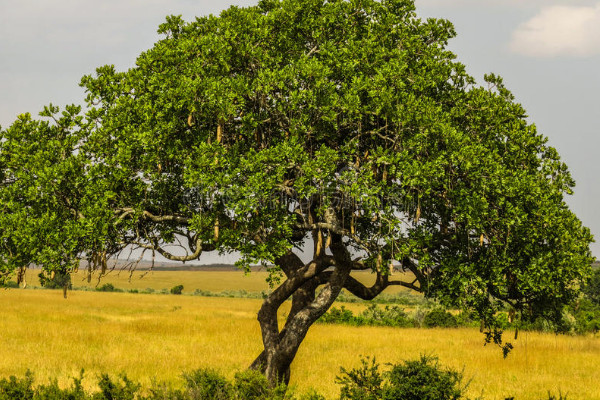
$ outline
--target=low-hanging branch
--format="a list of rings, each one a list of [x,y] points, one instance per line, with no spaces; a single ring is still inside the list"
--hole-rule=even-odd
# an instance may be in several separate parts
[[[203,245],[202,240],[199,238],[196,239],[194,252],[190,254],[179,256],[173,254],[160,245],[157,238],[153,237],[154,238],[150,238],[151,244],[145,243],[141,241],[137,240],[133,241],[127,244],[133,244],[142,248],[155,251],[164,257],[172,261],[179,261],[183,262],[197,260],[201,255],[205,251],[213,251],[216,247],[213,245]]]

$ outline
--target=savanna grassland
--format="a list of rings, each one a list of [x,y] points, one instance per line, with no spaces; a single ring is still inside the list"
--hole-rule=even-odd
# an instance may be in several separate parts
[[[215,368],[229,377],[248,366],[261,349],[261,339],[256,314],[261,303],[260,299],[71,291],[66,301],[59,290],[43,290],[1,289],[0,294],[0,376],[23,375],[27,369],[34,371],[39,383],[55,376],[64,385],[84,367],[89,386],[102,371],[115,374],[126,372],[129,377],[149,387],[152,381],[178,383],[181,373],[201,367]],[[315,324],[311,329],[292,367],[292,382],[301,392],[312,386],[331,400],[340,394],[334,380],[341,366],[348,368],[358,366],[361,355],[375,356],[382,364],[417,357],[422,353],[438,355],[442,364],[464,370],[465,377],[471,380],[469,392],[471,398],[482,395],[487,399],[503,399],[509,395],[522,400],[547,398],[547,391],[567,393],[569,399],[600,399],[600,338],[587,336],[559,336],[521,331],[510,356],[504,360],[499,349],[493,346],[483,347],[483,336],[475,329],[409,329]],[[245,289],[249,291],[268,290],[264,272],[253,273],[248,276],[236,271],[183,271],[179,272],[155,271],[140,279],[138,272],[129,280],[129,274],[112,274],[101,281],[127,290],[144,288],[167,289],[176,284],[184,284],[184,294],[195,290],[220,291]],[[73,286],[83,286],[84,278],[83,274],[73,278]],[[37,283],[33,270],[28,278],[30,285]],[[365,308],[365,304],[348,304],[351,309]]]

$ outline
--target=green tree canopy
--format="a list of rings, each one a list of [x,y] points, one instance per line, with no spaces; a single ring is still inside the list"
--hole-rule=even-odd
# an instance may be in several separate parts
[[[106,268],[106,257],[122,254],[133,246],[179,261],[202,260],[203,251],[240,252],[242,266],[261,261],[285,277],[258,311],[265,349],[253,364],[273,381],[287,378],[290,364],[309,327],[328,309],[343,288],[364,299],[372,299],[390,285],[402,285],[445,303],[476,311],[488,330],[488,340],[502,342],[493,317],[501,305],[549,315],[571,300],[589,272],[591,235],[563,201],[575,185],[566,167],[497,76],[489,75],[480,87],[446,46],[456,32],[447,20],[417,18],[413,0],[262,0],[256,7],[232,7],[217,16],[201,17],[187,24],[179,17],[168,17],[158,30],[165,37],[138,58],[135,67],[121,73],[106,65],[80,81],[87,93],[86,107],[46,108],[38,121],[26,113],[0,135],[1,258],[3,275],[35,263],[56,272],[79,267],[80,260],[88,260],[91,268]],[[368,288],[352,277],[352,271],[369,269],[377,276],[375,284]],[[282,329],[277,324],[277,309],[290,297],[294,303]],[[389,266],[393,259],[406,274],[390,277]],[[183,241],[188,255],[171,252],[169,245]],[[299,256],[310,247],[309,262]]]

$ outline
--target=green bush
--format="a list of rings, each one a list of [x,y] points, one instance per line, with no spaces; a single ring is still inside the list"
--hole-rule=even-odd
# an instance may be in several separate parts
[[[349,371],[341,367],[341,375],[335,379],[338,384],[342,385],[340,399],[343,400],[379,400],[381,397],[383,378],[375,359],[361,359],[361,367]]]
[[[32,387],[34,380],[33,375],[31,371],[27,371],[24,378],[20,379],[14,376],[11,376],[7,379],[0,379],[0,400],[8,400],[19,399],[28,400],[33,398],[34,391]]]
[[[344,324],[357,325],[358,321],[351,311],[345,308],[346,307],[342,305],[340,309],[333,307],[327,312],[320,317],[319,322],[330,323]]]
[[[233,392],[233,387],[226,379],[216,372],[210,369],[200,369],[188,374],[184,374],[185,384],[189,398],[196,400],[227,400],[232,398]]]
[[[236,373],[234,380],[234,387],[236,395],[235,399],[244,400],[284,400],[289,399],[291,400],[290,393],[287,393],[287,387],[283,384],[270,388],[269,383],[264,375],[257,371],[251,370]]]
[[[36,388],[34,398],[34,400],[87,400],[91,398],[84,390],[82,385],[83,375],[83,370],[82,370],[79,378],[73,378],[73,384],[70,388],[64,389],[60,388],[56,379],[52,380],[48,385],[42,385]]]
[[[291,390],[287,391],[285,384],[271,388],[264,375],[256,371],[244,371],[236,374],[233,382],[230,382],[216,371],[209,369],[200,369],[184,375],[185,386],[182,391],[162,386],[154,387],[148,396],[142,400],[291,400],[295,399]],[[315,392],[309,392],[299,399],[302,400],[326,400]]]
[[[109,283],[106,283],[96,288],[96,291],[105,292],[119,292],[123,290],[121,290],[116,288],[113,284]]]
[[[600,331],[600,305],[587,298],[583,298],[578,303],[574,310],[575,326],[576,333],[586,333],[591,332],[596,333]]]
[[[19,288],[19,284],[17,282],[13,281],[9,281],[1,282],[0,280],[0,288]]]
[[[337,378],[337,382],[342,385],[340,399],[345,400],[455,400],[462,399],[466,386],[462,385],[462,373],[449,369],[443,369],[439,365],[436,357],[421,356],[420,360],[406,361],[402,364],[391,365],[391,370],[381,373],[378,364],[374,360],[362,360],[361,367],[349,371],[341,369],[342,376]]]
[[[406,312],[401,308],[397,306],[385,306],[383,309],[378,307],[374,304],[371,304],[367,309],[362,312],[360,316],[368,325],[383,326],[406,327],[413,326],[413,323]]]
[[[170,293],[176,295],[181,295],[184,287],[183,285],[176,285],[170,289]]]
[[[600,267],[593,270],[591,278],[589,282],[583,287],[583,291],[584,295],[588,298],[595,304],[600,306]]]
[[[151,388],[142,390],[140,385],[130,380],[124,374],[114,381],[107,373],[100,376],[98,384],[100,391],[90,393],[85,391],[82,385],[83,370],[78,378],[73,378],[73,384],[68,388],[60,388],[55,378],[47,384],[34,387],[33,374],[28,370],[23,378],[12,376],[7,379],[0,379],[0,400],[296,400],[326,400],[323,396],[313,390],[297,397],[292,390],[283,385],[271,387],[264,376],[256,371],[246,371],[236,374],[232,383],[217,372],[209,369],[201,369],[183,375],[184,385],[175,389],[164,384],[154,384]],[[389,370],[381,372],[375,360],[369,358],[361,359],[361,367],[348,371],[341,367],[341,374],[336,381],[342,385],[340,400],[455,400],[464,399],[463,393],[467,387],[462,385],[462,373],[440,367],[437,358],[422,355],[420,359],[390,366]],[[556,396],[548,392],[548,397],[540,400],[567,400],[567,396],[560,393]],[[513,396],[504,400],[516,400]]]
[[[458,324],[456,317],[444,309],[439,307],[428,312],[424,317],[423,322],[424,326],[431,328],[432,327],[456,328]]]
[[[51,272],[42,271],[44,272],[39,273],[38,276],[40,284],[43,288],[50,289],[62,289],[66,287],[70,290],[72,287],[71,276],[69,272],[63,271],[55,271],[53,275]]]
[[[85,392],[82,385],[83,375],[83,369],[79,378],[73,378],[73,385],[69,388],[64,389],[60,388],[56,379],[50,381],[48,385],[41,385],[35,388],[33,386],[34,379],[33,375],[29,370],[22,379],[11,376],[8,380],[4,379],[0,380],[0,400],[97,400],[106,400],[110,399],[119,400],[125,400],[127,399],[116,397],[93,397]]]
[[[171,387],[164,384],[159,385],[155,384],[153,387],[148,390],[148,394],[146,396],[140,397],[140,400],[190,400],[190,397],[186,395],[183,391],[178,389],[174,389]]]
[[[101,392],[93,395],[93,400],[135,400],[137,391],[140,389],[140,385],[130,380],[124,375],[121,376],[122,383],[113,381],[108,374],[102,374],[99,381],[98,385],[100,388]]]
[[[357,326],[366,325],[375,326],[409,327],[414,326],[414,322],[404,310],[398,306],[386,306],[381,308],[372,303],[368,308],[363,311],[360,315],[356,316],[342,305],[340,309],[334,307],[322,316],[319,321],[325,323],[347,324]]]
[[[462,373],[448,369],[442,369],[439,365],[437,358],[425,356],[421,356],[420,360],[408,361],[401,365],[394,365],[387,375],[388,383],[383,387],[381,400],[455,400],[463,398],[463,393],[465,389],[461,384],[463,378]]]
[[[477,317],[474,313],[470,312],[461,311],[456,317],[456,319],[458,326],[471,327],[479,328],[481,324],[479,317]],[[505,313],[507,319],[508,321],[508,317]]]
[[[325,397],[321,395],[313,389],[312,389],[305,393],[304,395],[300,396],[299,400],[326,400],[326,398]]]

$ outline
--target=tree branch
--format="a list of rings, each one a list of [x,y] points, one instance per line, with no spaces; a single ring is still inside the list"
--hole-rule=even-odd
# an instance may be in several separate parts
[[[190,219],[186,217],[175,215],[155,215],[145,209],[142,213],[142,217],[150,220],[154,222],[175,222],[183,224],[189,224]],[[120,208],[115,210],[115,214],[119,215],[117,223],[127,217],[135,214],[136,210],[132,208]]]

